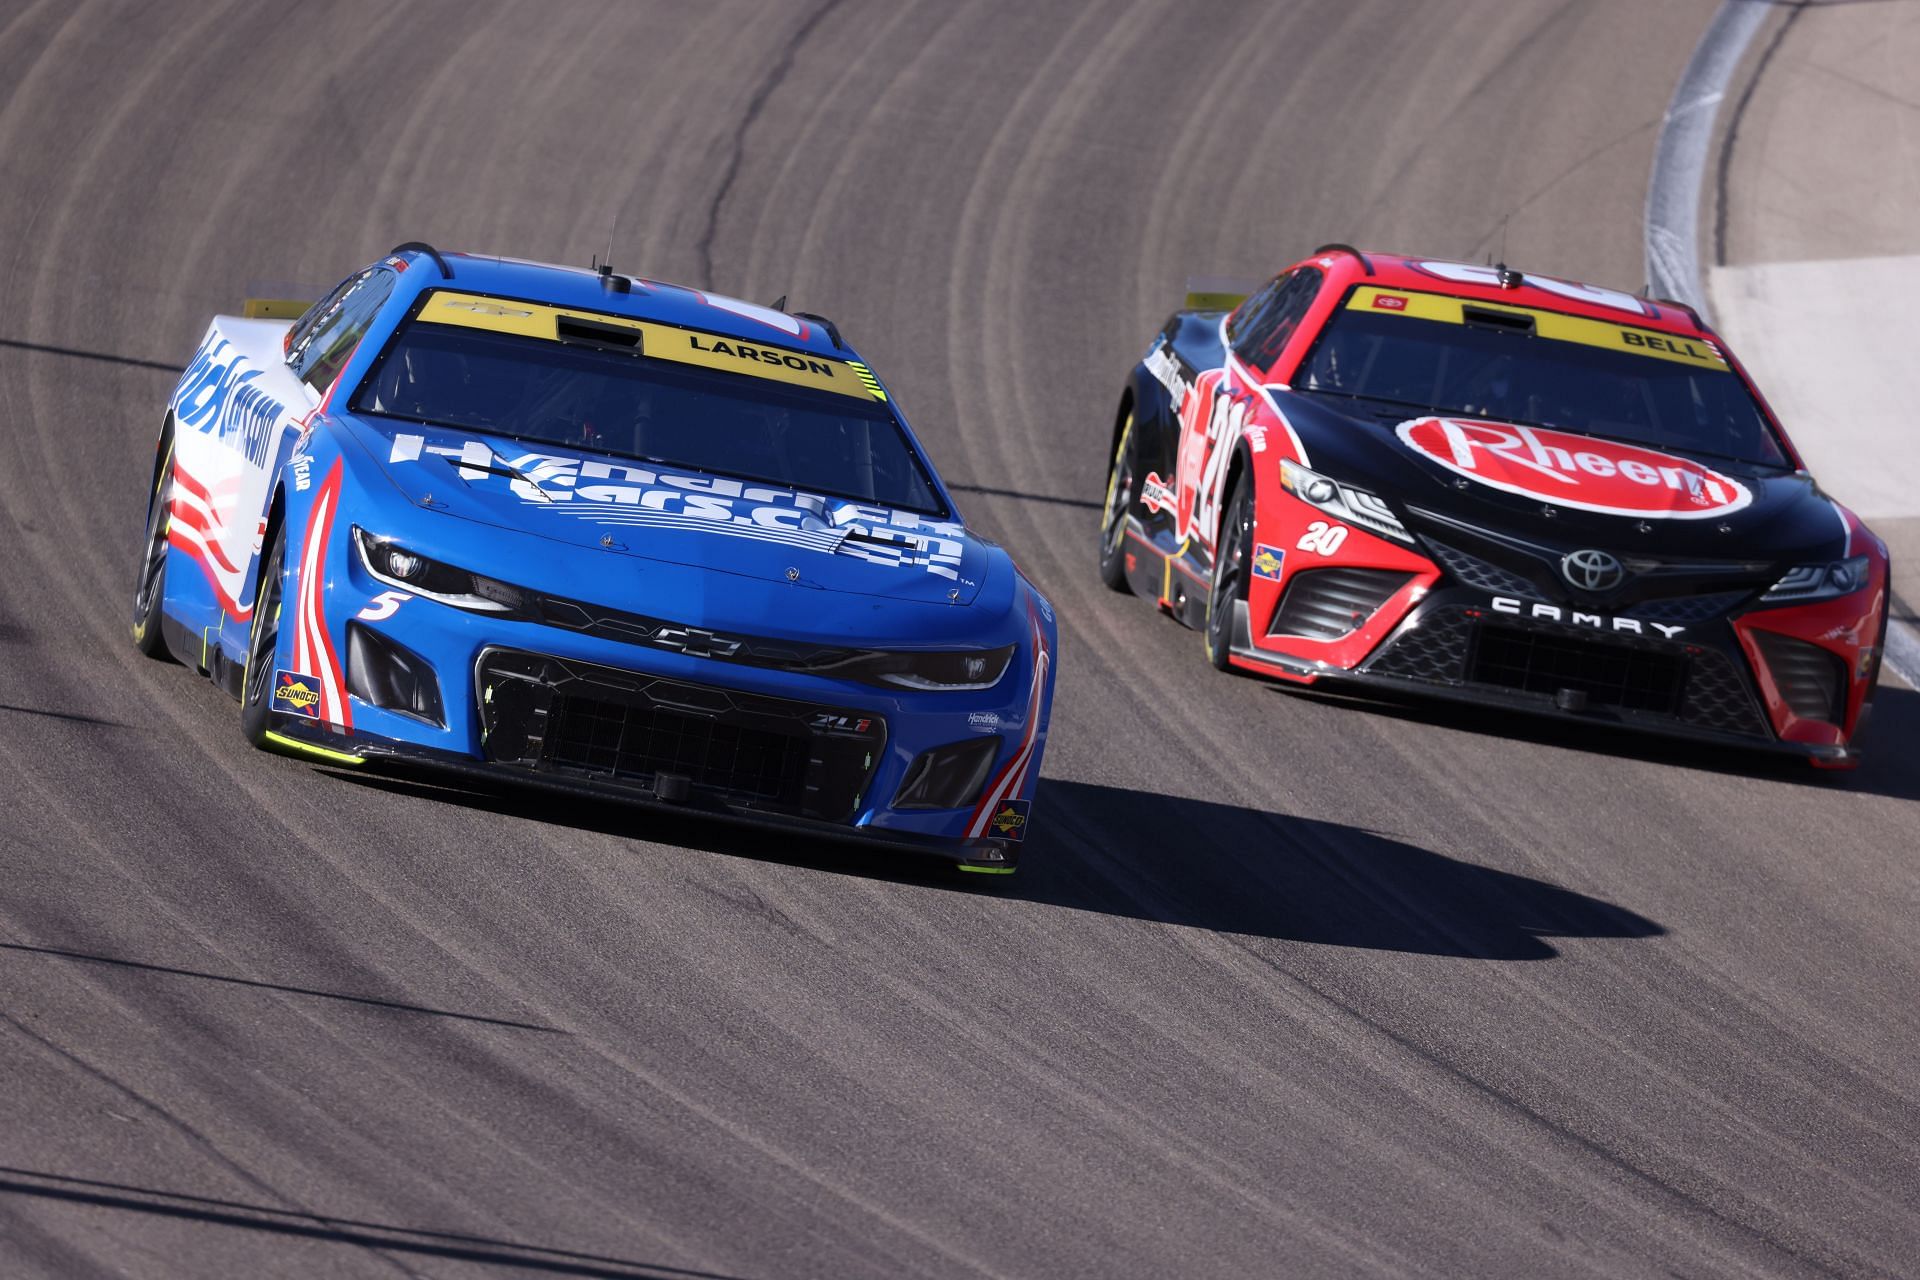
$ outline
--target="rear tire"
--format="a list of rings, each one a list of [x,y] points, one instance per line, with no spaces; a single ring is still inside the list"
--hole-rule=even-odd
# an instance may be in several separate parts
[[[1129,411],[1122,428],[1118,446],[1111,464],[1101,527],[1100,578],[1110,590],[1132,595],[1132,588],[1127,578],[1125,545],[1128,513],[1132,503],[1137,482],[1132,449],[1133,416]]]
[[[1229,656],[1234,635],[1234,621],[1240,604],[1247,599],[1247,578],[1252,552],[1253,514],[1253,488],[1251,478],[1244,472],[1234,480],[1218,538],[1209,593],[1205,633],[1206,648],[1209,660],[1216,669],[1225,671],[1230,668]]]
[[[276,527],[271,547],[265,559],[254,608],[242,685],[241,726],[246,739],[256,747],[264,745],[269,724],[275,675],[283,585],[285,550],[284,527]]]
[[[136,648],[146,656],[164,661],[169,657],[162,632],[162,605],[164,600],[173,471],[172,436],[170,431],[163,437],[161,461],[156,469],[154,488],[151,493],[133,604],[132,637]]]

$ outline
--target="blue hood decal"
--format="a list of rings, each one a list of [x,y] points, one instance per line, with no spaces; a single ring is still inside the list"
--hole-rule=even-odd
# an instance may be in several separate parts
[[[499,526],[671,563],[892,599],[967,604],[977,595],[988,571],[989,549],[959,523],[847,500],[804,493],[737,478],[566,449],[562,446],[405,423],[352,419],[352,423],[397,486],[417,504]]]

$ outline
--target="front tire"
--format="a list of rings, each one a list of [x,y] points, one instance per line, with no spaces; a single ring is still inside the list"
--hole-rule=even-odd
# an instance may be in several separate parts
[[[1133,417],[1130,410],[1121,429],[1118,447],[1109,469],[1109,480],[1103,512],[1099,569],[1102,582],[1110,589],[1125,594],[1133,594],[1126,572],[1125,544],[1128,514],[1137,484],[1132,447]]]
[[[241,727],[247,740],[257,747],[265,744],[270,718],[278,648],[278,636],[283,590],[285,547],[285,528],[277,526],[269,552],[265,560],[254,608],[242,685]]]
[[[1254,507],[1252,480],[1243,472],[1234,482],[1217,542],[1206,617],[1205,640],[1208,659],[1217,670],[1226,671],[1230,666],[1229,657],[1235,634],[1236,621],[1247,598],[1248,571],[1251,563]]]
[[[162,633],[162,605],[164,600],[173,471],[172,436],[170,430],[163,438],[161,459],[155,473],[155,484],[149,500],[149,509],[133,604],[132,638],[137,650],[149,657],[165,661],[168,657]]]

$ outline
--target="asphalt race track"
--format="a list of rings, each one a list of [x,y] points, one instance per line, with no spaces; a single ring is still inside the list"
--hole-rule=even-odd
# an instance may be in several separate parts
[[[1094,535],[1118,380],[1195,273],[1264,274],[1325,240],[1481,258],[1636,289],[1654,132],[1712,2],[1050,2],[178,4],[0,0],[0,1168],[0,1276],[575,1275],[651,1277],[1885,1275],[1920,1269],[1919,693],[1883,687],[1866,766],[1840,782],[1763,759],[1430,708],[1297,695],[1207,669],[1199,637],[1098,586]],[[1060,609],[1063,674],[1026,870],[999,893],[823,846],[600,807],[345,776],[245,748],[232,702],[184,669],[139,658],[126,635],[143,488],[163,399],[210,316],[275,281],[323,287],[402,240],[586,264],[615,221],[618,267],[831,314],[890,382],[977,522],[1007,543]]]

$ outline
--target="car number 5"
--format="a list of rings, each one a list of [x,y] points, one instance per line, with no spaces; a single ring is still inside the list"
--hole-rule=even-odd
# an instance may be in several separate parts
[[[361,621],[380,621],[390,618],[396,614],[404,603],[413,598],[410,594],[398,591],[386,591],[378,595],[363,608],[356,616]]]

